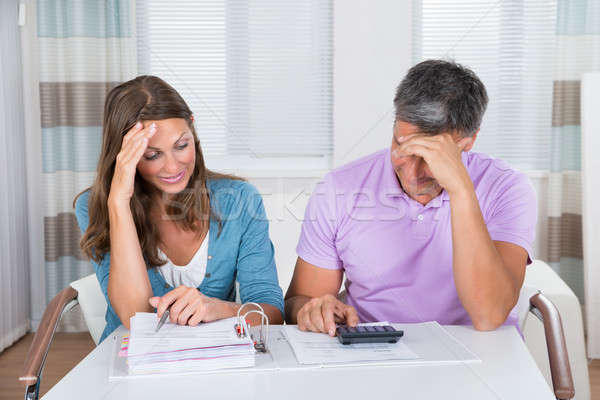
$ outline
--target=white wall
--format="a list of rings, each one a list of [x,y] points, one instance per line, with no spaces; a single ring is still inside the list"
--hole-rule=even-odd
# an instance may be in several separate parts
[[[412,1],[362,0],[334,0],[334,51],[333,84],[334,106],[333,114],[334,130],[334,166],[339,166],[390,145],[392,132],[393,112],[393,96],[397,86],[411,65],[412,21]],[[305,207],[314,186],[327,171],[315,170],[307,173],[295,172],[295,177],[269,177],[267,172],[257,173],[249,172],[245,174],[263,196],[267,215],[270,220],[270,233],[275,249],[280,284],[285,293],[291,279],[296,259],[295,248],[298,240]],[[236,171],[243,175],[245,171]]]
[[[547,240],[548,238],[548,216],[547,201],[546,201],[548,193],[548,179],[549,177],[547,173],[528,173],[529,176],[534,187],[535,188],[538,200],[538,218],[536,230],[536,239],[533,248],[534,257],[537,259],[547,260],[548,250]]]
[[[597,173],[600,169],[600,159],[597,154],[600,143],[600,116],[597,111],[600,107],[600,72],[591,72],[583,75],[581,86],[582,106],[581,120],[582,134],[582,185],[583,211],[582,215],[583,227],[584,273],[585,295],[585,317],[587,321],[587,340],[588,356],[592,358],[600,358],[600,295],[598,291],[598,283],[600,279],[600,248],[597,241],[600,236],[600,207],[596,199],[600,194]]]
[[[387,146],[391,143],[393,116],[393,99],[396,88],[412,64],[412,1],[362,0],[334,0],[334,166],[338,166]]]

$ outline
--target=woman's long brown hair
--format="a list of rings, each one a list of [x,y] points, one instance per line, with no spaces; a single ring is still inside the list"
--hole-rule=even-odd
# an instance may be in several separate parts
[[[167,203],[166,212],[181,229],[202,233],[207,229],[211,216],[219,217],[212,211],[207,186],[207,179],[242,179],[234,176],[221,174],[208,170],[205,166],[199,140],[194,128],[191,110],[176,90],[160,78],[153,76],[140,76],[115,87],[107,95],[104,107],[102,138],[102,147],[97,167],[97,173],[94,185],[75,196],[74,205],[79,195],[90,189],[88,208],[89,224],[80,241],[80,246],[84,254],[98,262],[110,251],[109,219],[107,202],[115,167],[117,155],[120,151],[124,135],[139,121],[183,118],[187,123],[194,137],[196,153],[194,170],[185,190],[177,194]],[[162,265],[167,261],[160,258],[158,252],[159,234],[149,215],[160,192],[136,173],[133,196],[129,202],[143,255],[148,267]]]

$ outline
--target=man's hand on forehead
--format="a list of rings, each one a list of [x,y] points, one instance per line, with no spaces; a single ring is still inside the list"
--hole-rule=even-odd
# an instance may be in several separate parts
[[[462,162],[461,154],[464,149],[472,143],[474,139],[471,137],[461,138],[457,140],[457,136],[446,133],[436,135],[414,134],[403,136],[394,135],[394,142],[398,145],[392,151],[392,155],[397,158],[414,156],[423,158],[427,164],[433,176],[438,182],[450,194],[453,192],[457,192],[472,184],[467,171]]]
[[[431,148],[436,148],[435,144],[438,143],[451,141],[455,143],[458,148],[463,151],[465,147],[473,141],[473,138],[469,137],[461,137],[456,134],[444,133],[433,135],[425,133],[416,133],[404,136],[394,135],[394,141],[399,147],[395,150],[400,150],[398,156],[403,156],[416,155],[414,154],[410,154],[405,150],[410,144],[414,143],[429,144]]]

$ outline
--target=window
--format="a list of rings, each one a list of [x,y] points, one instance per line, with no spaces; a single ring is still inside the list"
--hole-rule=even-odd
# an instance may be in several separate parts
[[[490,100],[474,150],[483,152],[504,159],[520,170],[550,170],[553,59],[555,36],[556,6],[555,1],[541,0],[518,1],[478,0],[415,0],[415,35],[414,58],[416,62],[431,58],[450,58],[474,70],[486,86]]]
[[[138,73],[156,75],[166,80],[180,92],[194,113],[196,126],[209,167],[216,169],[328,169],[332,149],[332,1],[315,0],[298,2],[266,1],[183,1],[137,0]]]

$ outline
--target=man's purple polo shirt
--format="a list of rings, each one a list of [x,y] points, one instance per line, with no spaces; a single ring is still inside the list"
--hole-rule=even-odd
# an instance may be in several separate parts
[[[297,250],[298,256],[309,263],[324,269],[343,269],[346,275],[347,303],[355,307],[361,321],[420,322],[435,320],[442,324],[471,325],[471,320],[459,299],[453,279],[451,218],[449,196],[445,190],[424,206],[409,197],[401,188],[390,160],[390,150],[385,149],[329,172],[315,189],[307,207]],[[512,169],[504,162],[480,153],[464,152],[462,159],[473,182],[485,223],[492,240],[510,242],[525,248],[531,260],[537,214],[536,195],[528,177]],[[517,325],[517,315],[513,309],[505,324]]]

